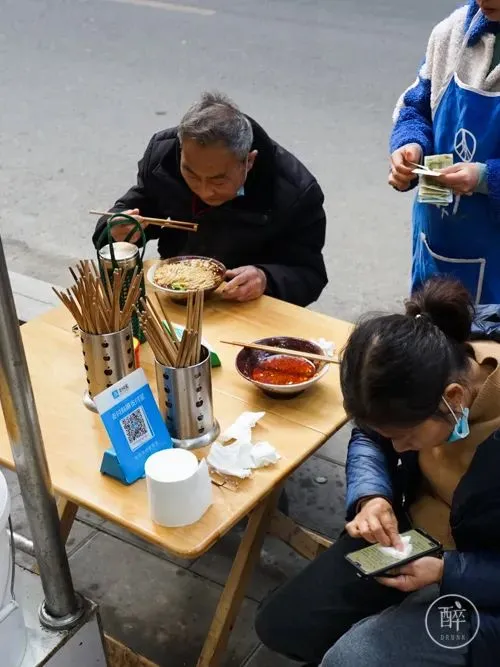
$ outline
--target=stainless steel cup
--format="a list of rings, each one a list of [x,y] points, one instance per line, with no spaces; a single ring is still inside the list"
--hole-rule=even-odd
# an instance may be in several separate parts
[[[132,325],[130,323],[127,327],[116,333],[104,334],[90,334],[79,330],[87,379],[88,388],[84,395],[84,403],[87,408],[93,411],[97,410],[92,398],[135,370],[135,360]]]
[[[99,251],[99,261],[107,271],[111,274],[116,265],[124,270],[133,270],[139,262],[139,248],[134,244],[127,242],[116,242],[112,244],[115,258],[115,262],[113,262],[110,245],[104,245]]]
[[[203,447],[212,443],[218,436],[220,432],[220,427],[213,414],[213,407],[210,360],[209,351],[202,345],[201,353],[202,362],[186,368],[172,368],[161,364],[156,361],[156,374],[158,393],[159,407],[172,439],[174,446],[186,449],[193,449]]]
[[[98,255],[100,267],[102,272],[107,272],[109,276],[111,284],[113,283],[113,269],[118,268],[123,270],[124,276],[120,299],[121,306],[124,305],[130,287],[133,274],[135,267],[142,268],[142,260],[139,249],[136,245],[128,242],[116,242],[114,243],[105,245],[99,250]],[[134,336],[141,342],[145,342],[145,338],[140,326],[139,320],[136,313],[132,314],[132,324]],[[142,279],[140,297],[145,297],[145,283]]]

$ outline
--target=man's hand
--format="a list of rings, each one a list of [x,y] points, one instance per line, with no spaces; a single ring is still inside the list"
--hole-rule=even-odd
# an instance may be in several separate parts
[[[371,543],[379,543],[385,546],[392,546],[399,549],[403,549],[403,544],[398,531],[398,522],[391,505],[385,498],[375,497],[367,500],[351,522],[346,524],[346,530],[351,537],[358,538],[362,538]]]
[[[455,194],[462,195],[471,195],[475,190],[479,182],[480,176],[480,169],[478,163],[459,163],[441,170],[441,176],[433,178],[435,181],[442,185],[451,189]]]
[[[225,277],[228,281],[222,292],[222,298],[242,302],[248,301],[259,298],[265,291],[267,284],[267,278],[265,272],[254,266],[243,266],[232,270],[228,270]]]
[[[419,177],[411,172],[415,167],[409,163],[419,164],[422,159],[422,148],[417,144],[408,144],[396,150],[391,156],[391,169],[388,181],[391,186],[400,191],[404,191],[408,189],[412,181]]]
[[[124,224],[114,226],[111,231],[112,236],[115,241],[124,241],[128,235],[135,227],[125,220],[124,219]],[[139,209],[130,209],[132,210],[121,211],[118,213],[128,215],[135,218],[141,225],[145,229],[148,223],[145,223],[140,215]],[[137,231],[129,240],[130,243],[136,243],[141,238],[141,234]]]
[[[398,568],[390,572],[398,575],[394,577],[378,577],[377,581],[386,586],[397,589],[404,592],[410,592],[419,590],[431,584],[440,583],[442,578],[444,566],[444,560],[434,557],[426,556]]]

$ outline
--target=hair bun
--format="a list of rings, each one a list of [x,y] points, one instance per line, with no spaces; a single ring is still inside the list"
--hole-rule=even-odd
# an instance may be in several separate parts
[[[424,319],[428,319],[448,337],[460,343],[464,343],[469,340],[474,313],[474,307],[471,295],[460,281],[448,278],[436,277],[428,280],[406,303],[406,310],[407,314],[414,317],[421,315]]]

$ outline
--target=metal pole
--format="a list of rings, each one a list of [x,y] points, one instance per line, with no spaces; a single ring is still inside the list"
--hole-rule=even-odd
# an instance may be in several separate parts
[[[45,600],[41,610],[41,619],[44,625],[58,629],[74,625],[83,613],[82,605],[73,587],[67,556],[60,535],[60,525],[44,448],[37,412],[18,321],[2,241],[0,237],[0,401],[2,406],[26,513],[33,539],[36,558],[38,563]]]
[[[17,532],[13,532],[11,535],[15,548],[19,550],[24,553],[34,557],[35,555],[35,550],[33,542],[27,538]]]

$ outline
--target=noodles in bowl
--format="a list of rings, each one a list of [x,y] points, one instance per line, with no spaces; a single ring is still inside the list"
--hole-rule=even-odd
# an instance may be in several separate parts
[[[226,270],[223,264],[213,259],[195,256],[188,256],[184,257],[177,257],[162,261],[153,266],[148,273],[148,279],[157,288],[168,293],[170,296],[182,298],[187,296],[190,292],[202,291],[206,293],[215,290],[223,281]]]

